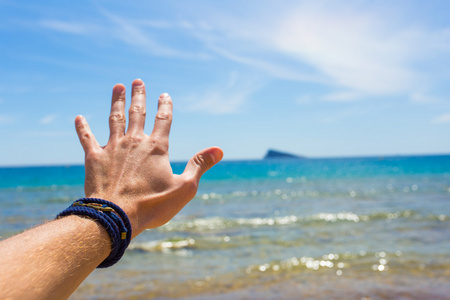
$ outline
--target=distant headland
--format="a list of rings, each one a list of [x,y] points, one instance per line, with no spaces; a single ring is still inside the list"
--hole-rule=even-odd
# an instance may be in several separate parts
[[[269,149],[263,159],[276,159],[280,158],[297,159],[306,159],[306,157],[293,154],[276,150],[270,149]]]

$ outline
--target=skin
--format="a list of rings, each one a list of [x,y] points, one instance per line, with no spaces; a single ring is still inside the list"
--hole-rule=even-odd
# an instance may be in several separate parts
[[[97,197],[113,202],[121,207],[127,213],[132,226],[133,238],[146,229],[158,227],[168,222],[195,196],[201,176],[224,156],[221,148],[213,147],[202,150],[192,157],[181,175],[174,175],[170,166],[168,154],[169,136],[172,119],[172,100],[168,94],[162,94],[158,101],[158,108],[152,133],[148,136],[143,132],[146,116],[146,98],[145,85],[139,78],[132,82],[132,94],[129,112],[128,128],[126,127],[125,100],[125,86],[118,84],[114,86],[109,120],[110,136],[107,145],[102,147],[97,142],[84,117],[78,115],[75,120],[76,130],[85,153],[85,197]],[[110,238],[103,227],[94,221],[76,216],[68,216],[44,224],[8,239],[0,242],[0,299],[63,299],[69,297],[87,276],[109,255],[111,248]]]

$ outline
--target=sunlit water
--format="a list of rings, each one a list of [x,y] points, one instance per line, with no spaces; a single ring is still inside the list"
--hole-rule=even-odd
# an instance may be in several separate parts
[[[95,271],[73,296],[73,299],[146,299],[150,298],[221,299],[450,299],[450,156],[430,156],[426,157],[397,157],[224,162],[213,168],[205,177],[196,198],[170,222],[161,228],[146,231],[132,242],[123,259],[111,269]],[[1,208],[0,235],[4,238],[53,217],[78,197],[83,196],[83,167],[50,167],[46,168],[30,168],[0,169],[0,196]],[[180,174],[185,164],[173,164],[174,171]]]

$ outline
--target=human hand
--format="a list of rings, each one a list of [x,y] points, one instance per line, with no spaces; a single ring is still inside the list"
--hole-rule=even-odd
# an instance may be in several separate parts
[[[109,119],[110,135],[107,145],[103,147],[99,145],[91,131],[85,118],[78,115],[75,120],[76,130],[85,153],[85,196],[100,198],[113,202],[121,207],[127,214],[131,223],[134,237],[146,229],[160,226],[166,223],[182,209],[196,194],[200,178],[205,172],[222,159],[223,153],[221,149],[217,147],[208,148],[199,152],[189,160],[185,169],[181,175],[173,174],[169,161],[168,151],[169,143],[169,135],[172,119],[172,100],[168,94],[163,94],[159,97],[158,108],[152,133],[148,136],[144,132],[144,128],[146,112],[146,101],[145,86],[141,79],[135,79],[132,85],[132,97],[129,112],[128,128],[126,128],[125,107],[125,87],[121,84],[115,85],[113,89],[111,112]]]

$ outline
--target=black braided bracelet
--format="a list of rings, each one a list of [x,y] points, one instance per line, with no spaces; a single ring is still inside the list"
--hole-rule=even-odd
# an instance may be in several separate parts
[[[57,219],[69,215],[77,215],[90,218],[100,223],[107,231],[111,239],[111,253],[97,268],[105,268],[114,265],[123,255],[131,240],[132,231],[130,222],[125,212],[120,207],[113,203],[99,198],[81,198],[73,203],[71,206],[57,215]]]

